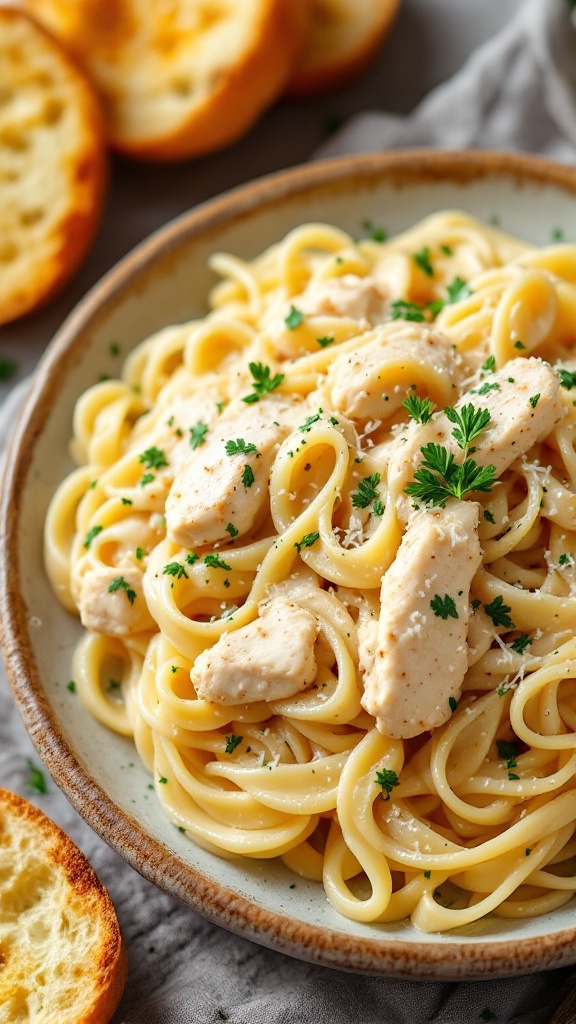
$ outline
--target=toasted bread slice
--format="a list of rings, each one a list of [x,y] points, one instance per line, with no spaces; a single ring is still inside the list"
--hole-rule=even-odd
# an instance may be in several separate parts
[[[330,90],[344,83],[361,71],[370,61],[396,16],[400,0],[310,0],[311,4],[307,42],[302,56],[287,87],[287,93],[292,96],[305,96]]]
[[[301,0],[173,0],[170,4],[158,0],[27,0],[27,6],[68,46],[88,72],[103,98],[111,144],[124,153],[149,160],[174,160],[206,153],[228,144],[243,133],[284,88],[303,41],[305,20]]]
[[[106,150],[100,108],[90,85],[59,44],[22,10],[0,6],[0,325],[34,310],[59,290],[77,268],[92,241],[102,209],[106,175]]]
[[[125,983],[127,963],[116,915],[108,894],[83,855],[66,834],[39,810],[15,794],[0,789],[0,1024],[107,1024],[119,1003]]]

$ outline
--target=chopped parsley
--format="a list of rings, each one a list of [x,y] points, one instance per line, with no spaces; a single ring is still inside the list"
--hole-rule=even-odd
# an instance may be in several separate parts
[[[245,455],[254,454],[259,458],[259,453],[254,443],[250,442],[247,443],[243,438],[238,438],[235,440],[229,440],[225,442],[225,451],[228,456],[232,456],[237,454],[241,454]]]
[[[514,344],[514,348],[518,350],[525,350],[526,347],[521,340],[517,340]]]
[[[233,539],[238,536],[239,532],[231,522],[227,524],[226,529],[232,539]]]
[[[568,566],[573,564],[573,558],[571,554],[567,553],[562,553],[559,557],[558,564],[561,566]]]
[[[431,870],[427,870],[423,872],[425,878],[429,879],[431,876]]]
[[[402,402],[402,406],[407,410],[409,417],[419,423],[424,424],[428,422],[432,415],[433,405],[429,398],[421,399],[416,395],[410,395]]]
[[[190,552],[185,556],[185,560],[188,564],[192,565],[199,560],[199,555],[195,552]]]
[[[552,239],[556,241],[561,241],[565,238],[565,234],[563,228],[556,228],[552,230],[551,235]],[[570,5],[573,7],[574,5],[572,1],[573,0],[569,0]]]
[[[259,362],[249,362],[249,368],[253,378],[252,385],[252,393],[242,399],[246,404],[252,404],[259,401],[261,397],[276,390],[282,383],[284,379],[284,374],[279,373],[272,377],[270,367]]]
[[[88,549],[90,545],[94,539],[103,529],[103,525],[95,525],[88,531],[83,542],[83,546]]]
[[[110,692],[120,689],[121,685],[120,681],[110,678],[108,682],[107,690]]]
[[[188,579],[188,575],[183,564],[176,561],[174,561],[165,565],[163,569],[163,574],[174,577],[178,579],[184,578]]]
[[[454,255],[454,251],[452,247],[446,244],[442,244],[441,246],[440,244],[440,251],[445,255],[449,257],[453,256]]]
[[[486,381],[479,387],[475,389],[472,389],[472,393],[483,395],[487,393],[492,390],[500,390],[500,386],[498,382],[490,382]]]
[[[430,606],[436,616],[446,620],[450,617],[457,619],[459,618],[455,603],[453,599],[450,595],[446,594],[442,598],[440,595],[436,594],[430,602]]]
[[[223,569],[227,571],[231,571],[232,567],[219,558],[220,557],[216,554],[211,553],[206,555],[203,560],[205,565],[209,567],[215,568],[219,568]]]
[[[401,299],[392,301],[391,306],[391,319],[394,320],[402,319],[413,322],[424,322],[426,318],[423,307],[411,302]]]
[[[335,337],[331,336],[324,336],[326,337],[316,338],[317,343],[321,348],[325,348],[332,344],[335,340]]]
[[[254,476],[253,471],[250,465],[246,465],[243,470],[242,479],[242,483],[247,490],[254,482]]]
[[[447,286],[448,298],[448,303],[451,304],[455,303],[471,295],[472,293],[468,283],[458,276]]]
[[[67,684],[67,690],[72,693],[76,693],[77,691],[76,683],[74,680],[70,680]]]
[[[495,524],[495,518],[493,514],[490,510],[486,509],[483,510],[483,515],[486,520],[492,524]]]
[[[532,643],[532,639],[530,637],[528,633],[523,633],[513,641],[510,646],[516,652],[520,654],[524,654],[528,646]]]
[[[540,393],[531,396],[529,400],[532,408],[535,409],[536,405],[537,405],[540,398]]]
[[[517,767],[518,744],[504,740],[497,740],[497,744],[498,754],[501,759],[506,762],[505,766],[508,771],[508,777],[509,781],[519,780],[519,776],[510,770]]]
[[[380,481],[380,475],[378,472],[364,478],[359,482],[358,489],[352,495],[352,507],[366,509],[378,496],[377,486]]]
[[[457,709],[458,703],[456,699],[452,696],[450,696],[449,699],[449,706],[452,713],[454,713]]]
[[[139,546],[138,546],[135,551],[135,556],[137,560],[141,560],[147,553],[144,549]]]
[[[383,227],[377,226],[370,220],[364,220],[362,223],[362,227],[365,232],[367,238],[378,243],[384,243],[387,239],[387,232]]]
[[[306,548],[310,547],[318,540],[320,536],[318,532],[311,532],[311,533],[304,535],[301,540],[294,543],[294,547],[296,547],[299,554],[302,548]]]
[[[493,622],[496,627],[501,626],[507,629],[514,629],[515,626],[508,614],[511,610],[511,607],[505,604],[501,595],[498,595],[492,602],[484,605],[484,609]]]
[[[418,252],[413,254],[413,260],[426,276],[433,277],[434,275],[434,269],[430,261],[431,252],[429,247],[425,246]]]
[[[290,310],[284,321],[289,330],[295,330],[301,325],[305,318],[304,314],[294,306],[290,304]]]
[[[111,356],[116,357],[120,354],[121,348],[120,350],[120,345],[116,342],[111,342],[109,346],[109,352]]]
[[[122,506],[123,505],[128,506],[133,504],[133,500],[125,497],[121,497]]]
[[[306,419],[304,423],[300,425],[298,429],[303,432],[309,432],[313,424],[320,421],[323,410],[321,407],[316,414],[312,414]]]
[[[396,772],[390,769],[384,768],[384,769],[376,771],[375,784],[380,786],[382,789],[382,795],[385,800],[388,801],[393,788],[399,785],[399,780]]]
[[[568,390],[571,390],[576,387],[576,371],[569,371],[561,367],[558,371],[561,386]]]
[[[155,480],[155,475],[151,473],[147,473],[142,476],[140,483],[142,487],[143,487]]]
[[[48,789],[45,777],[43,772],[35,766],[31,759],[27,758],[28,775],[27,784],[28,791],[44,795],[48,793]]]
[[[486,372],[495,372],[496,366],[496,360],[494,355],[490,355],[482,366],[481,369]]]
[[[201,445],[205,443],[208,425],[200,421],[188,430],[190,435],[189,440],[190,447],[194,450]]]
[[[168,780],[167,778],[161,775],[160,775],[158,779],[159,784],[167,784]]]
[[[385,506],[380,499],[375,499],[372,509],[373,514],[377,516],[383,516],[385,512]]]
[[[168,462],[163,451],[154,446],[142,452],[138,460],[148,468],[158,469],[164,466],[168,466]]]
[[[471,403],[464,406],[460,412],[451,407],[446,408],[445,413],[448,419],[456,426],[452,433],[460,448],[466,450],[478,435],[485,430],[491,418],[491,414],[488,409],[476,408]]]
[[[226,736],[225,753],[230,755],[242,741],[243,737],[232,734]]]
[[[121,590],[125,591],[128,600],[130,604],[133,604],[136,597],[136,593],[129,585],[126,581],[123,576],[117,576],[111,583],[108,588],[108,593],[113,593]]]

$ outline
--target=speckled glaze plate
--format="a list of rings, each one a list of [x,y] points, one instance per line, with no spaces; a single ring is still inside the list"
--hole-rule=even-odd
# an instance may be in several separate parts
[[[251,258],[298,223],[310,220],[330,221],[356,234],[367,217],[394,233],[437,209],[459,207],[487,220],[497,217],[503,229],[537,243],[547,243],[559,226],[576,235],[576,171],[531,158],[491,153],[400,152],[317,163],[260,180],[192,210],[142,243],[97,285],[66,320],[44,357],[14,435],[2,485],[0,532],[5,550],[0,570],[0,617],[9,674],[16,699],[32,739],[55,780],[93,829],[145,877],[207,918],[250,939],[299,958],[342,969],[397,977],[454,980],[514,975],[576,962],[576,909],[573,902],[549,915],[524,922],[492,918],[450,934],[430,935],[417,932],[407,921],[394,925],[369,925],[345,920],[332,909],[320,884],[298,881],[277,861],[222,860],[193,845],[164,818],[131,743],[100,726],[67,689],[72,651],[82,627],[55,602],[42,566],[42,529],[47,504],[58,483],[72,467],[68,452],[73,403],[102,373],[117,374],[119,361],[111,355],[110,342],[120,342],[123,354],[158,327],[205,313],[205,299],[214,277],[205,265],[209,253],[221,249]]]

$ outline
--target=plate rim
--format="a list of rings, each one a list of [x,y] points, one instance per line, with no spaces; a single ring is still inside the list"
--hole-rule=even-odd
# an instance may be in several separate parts
[[[103,311],[118,303],[134,281],[154,272],[156,258],[177,257],[177,249],[223,224],[249,217],[253,211],[328,185],[349,188],[356,174],[364,182],[386,180],[398,187],[418,182],[451,181],[467,184],[487,176],[505,176],[521,187],[523,183],[552,185],[576,196],[576,169],[531,155],[485,151],[404,150],[391,153],[363,154],[318,161],[261,177],[206,201],[170,221],[135,246],[96,283],[67,316],[42,357],[12,436],[6,457],[0,499],[0,636],[12,692],[34,746],[61,790],[91,828],[141,875],[210,921],[248,939],[299,959],[346,971],[407,979],[470,980],[491,977],[504,977],[576,963],[576,926],[545,935],[514,939],[443,940],[436,945],[416,940],[352,935],[341,929],[324,928],[266,908],[205,876],[156,839],[118,805],[85,770],[61,733],[44,689],[28,636],[27,615],[20,585],[17,522],[35,445],[48,416],[59,380],[76,361],[75,343],[96,326]]]

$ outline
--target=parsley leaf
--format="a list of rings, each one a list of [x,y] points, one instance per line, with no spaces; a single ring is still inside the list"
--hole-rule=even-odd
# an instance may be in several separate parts
[[[35,766],[31,759],[27,757],[27,765],[29,773],[27,781],[27,787],[29,791],[44,795],[48,793],[48,789],[45,777],[43,772]]]
[[[497,747],[499,757],[506,762],[506,768],[511,769],[517,766],[518,746],[516,743],[503,740],[497,740]]]
[[[325,348],[332,344],[335,340],[335,337],[331,336],[326,336],[321,338],[317,338],[316,340],[318,344],[321,348]]]
[[[558,371],[561,386],[568,390],[571,390],[576,387],[576,371],[571,371],[561,368]]]
[[[532,408],[535,409],[536,405],[537,405],[540,398],[540,393],[537,393],[537,394],[530,396],[529,400]]]
[[[364,478],[359,482],[358,489],[352,495],[352,507],[366,509],[370,503],[375,500],[378,496],[377,486],[380,481],[380,475],[378,472]]]
[[[155,480],[155,475],[151,473],[147,473],[142,476],[140,483],[142,487],[143,487]]]
[[[318,532],[312,532],[308,534],[303,536],[300,541],[295,542],[293,546],[297,548],[299,554],[302,548],[310,547],[318,540],[320,536]]]
[[[163,451],[154,446],[142,452],[138,460],[148,468],[153,468],[157,469],[164,466],[168,466],[168,462]]]
[[[460,412],[451,406],[445,409],[446,416],[456,426],[452,433],[459,447],[464,450],[468,448],[474,439],[485,430],[491,418],[491,414],[488,409],[475,408],[471,403],[462,408]]]
[[[253,485],[254,481],[254,474],[252,469],[250,465],[245,465],[243,471],[242,478],[241,478],[243,486],[247,489]]]
[[[291,330],[295,330],[301,325],[305,318],[305,314],[292,305],[290,305],[290,310],[284,321],[287,327]]]
[[[490,355],[480,369],[487,372],[495,372],[496,368],[496,360],[494,355]]]
[[[458,620],[459,617],[454,600],[450,595],[446,594],[442,598],[440,595],[436,594],[430,602],[430,606],[436,616],[446,620],[450,617]]]
[[[378,243],[384,243],[387,239],[387,233],[383,227],[377,226],[370,220],[364,220],[362,223],[362,227],[365,232],[367,238]]]
[[[453,304],[471,295],[472,293],[468,283],[458,276],[451,282],[453,283],[447,285],[448,299],[448,303]]]
[[[247,443],[243,438],[238,438],[235,440],[229,440],[225,442],[225,451],[228,456],[232,456],[237,454],[241,454],[245,455],[254,454],[259,457],[258,451],[254,443],[250,442]]]
[[[103,525],[95,525],[88,531],[82,545],[88,549],[92,541],[103,529]]]
[[[411,302],[401,299],[392,301],[391,306],[391,319],[394,320],[402,319],[413,322],[424,322],[426,318],[423,307]]]
[[[515,651],[520,654],[523,654],[528,646],[532,643],[532,639],[530,637],[528,633],[523,633],[512,642],[510,646]]]
[[[165,565],[163,569],[163,574],[172,576],[178,579],[189,577],[183,564],[176,561],[174,561]]]
[[[573,558],[571,554],[564,552],[559,557],[558,562],[559,566],[568,566],[573,564]]]
[[[208,567],[219,568],[230,571],[232,567],[219,558],[217,554],[210,553],[205,556],[203,560]]]
[[[382,789],[382,796],[387,802],[390,798],[390,794],[393,788],[399,785],[399,780],[396,772],[390,769],[384,768],[384,769],[376,771],[375,784],[380,786]],[[387,795],[384,797],[384,792]]]
[[[383,516],[385,512],[385,506],[380,499],[374,501],[372,509],[373,514],[377,516]]]
[[[225,751],[226,754],[231,754],[242,741],[243,737],[232,734],[225,737],[226,740]]]
[[[74,680],[70,680],[67,684],[67,690],[68,690],[72,693],[76,693],[77,691],[76,683]]]
[[[449,699],[449,706],[452,713],[454,713],[457,709],[458,703],[456,699],[452,696],[450,696]]]
[[[484,609],[491,619],[496,627],[502,626],[508,629],[514,629],[515,626],[508,614],[511,610],[511,607],[505,604],[501,595],[498,595],[492,602],[484,605]]]
[[[495,518],[493,514],[490,510],[486,509],[483,510],[483,515],[486,520],[492,524],[495,524]]]
[[[284,379],[284,374],[279,373],[272,377],[270,367],[259,362],[249,362],[249,368],[253,378],[252,386],[253,392],[241,400],[248,404],[253,404],[266,394],[274,391],[281,385]]]
[[[120,590],[124,590],[130,603],[133,604],[136,597],[136,593],[125,580],[123,576],[119,576],[114,579],[107,589],[110,594]]]
[[[421,467],[415,471],[414,479],[405,489],[405,493],[433,506],[445,507],[447,499],[452,496],[462,499],[469,491],[490,491],[493,483],[496,470],[494,466],[482,467],[478,466],[473,459],[467,459],[460,465],[455,464],[454,455],[442,446],[431,442],[419,449],[424,457]]]
[[[188,564],[192,565],[199,560],[199,555],[195,552],[190,552],[186,555],[185,560]]]
[[[188,430],[190,435],[189,440],[190,447],[194,450],[201,445],[205,443],[206,435],[208,431],[208,425],[200,421]]]
[[[238,536],[239,532],[231,522],[227,524],[226,529],[232,539],[233,539]]]
[[[413,260],[423,272],[426,276],[433,277],[434,275],[434,269],[430,261],[431,252],[429,247],[425,246],[418,252],[413,254]]]
[[[319,408],[318,412],[307,417],[304,423],[300,425],[298,429],[303,432],[309,432],[313,424],[320,421],[323,410],[322,408]]]
[[[432,415],[433,405],[429,398],[421,399],[416,395],[409,395],[401,404],[407,411],[410,418],[422,424],[427,423]]]

